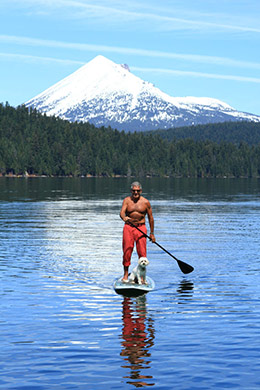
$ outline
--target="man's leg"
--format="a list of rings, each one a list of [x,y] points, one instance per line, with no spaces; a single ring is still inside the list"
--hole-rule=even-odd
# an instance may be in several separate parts
[[[131,226],[130,226],[126,224],[124,225],[123,234],[123,244],[122,242],[123,248],[123,258],[124,274],[123,279],[124,281],[128,280],[128,270],[131,263],[131,257],[134,247],[134,239]]]
[[[141,257],[146,257],[147,252],[146,237],[140,232],[136,230],[136,232],[135,234],[137,235],[136,240],[136,247],[139,259]],[[145,225],[142,225],[138,227],[143,233],[147,234],[147,229]]]
[[[124,272],[123,281],[129,280],[128,279],[128,272],[129,266],[124,266]]]

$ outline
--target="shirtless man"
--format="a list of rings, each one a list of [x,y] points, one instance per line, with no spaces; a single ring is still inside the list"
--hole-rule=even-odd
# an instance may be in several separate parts
[[[131,261],[131,256],[134,248],[134,244],[136,241],[136,247],[139,258],[142,257],[146,257],[146,237],[134,227],[129,224],[128,221],[138,227],[143,233],[147,234],[147,229],[145,225],[145,216],[148,215],[148,217],[150,228],[150,238],[152,242],[155,242],[154,229],[154,221],[152,213],[152,209],[149,201],[141,195],[142,191],[142,185],[138,182],[132,182],[131,189],[132,194],[124,199],[120,213],[120,217],[125,223],[123,231],[123,257],[124,275],[122,280],[127,283],[128,279],[128,271]]]

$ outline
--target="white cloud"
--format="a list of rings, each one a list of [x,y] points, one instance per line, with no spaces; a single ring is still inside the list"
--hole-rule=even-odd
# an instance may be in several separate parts
[[[27,46],[31,46],[69,49],[90,52],[95,52],[98,54],[106,52],[107,53],[114,53],[147,57],[171,59],[175,59],[189,62],[209,64],[245,68],[260,69],[260,64],[253,62],[237,60],[226,57],[198,55],[190,54],[185,54],[166,52],[153,50],[130,48],[102,45],[75,43],[71,43],[52,40],[46,40],[24,37],[4,35],[0,35],[0,42]]]
[[[130,66],[130,70],[146,73],[153,73],[166,74],[179,77],[180,76],[198,78],[205,78],[218,79],[242,82],[256,83],[260,83],[260,78],[246,77],[242,76],[230,75],[219,74],[198,72],[190,71],[185,71],[169,69],[159,68],[144,68],[140,67]],[[4,59],[13,60],[23,61],[33,63],[33,62],[42,63],[56,63],[64,65],[72,65],[76,64],[80,65],[84,65],[86,63],[79,61],[64,59],[59,59],[48,57],[44,57],[28,55],[17,54],[5,53],[0,53],[0,58]]]
[[[113,0],[109,1],[101,0],[91,1],[83,0],[79,1],[67,0],[23,0],[22,2],[17,0],[1,0],[7,4],[12,4],[24,11],[58,18],[81,19],[93,24],[106,22],[107,26],[117,24],[118,28],[133,29],[133,23],[141,29],[168,31],[185,31],[189,30],[203,32],[240,32],[260,33],[260,28],[252,15],[245,20],[241,16],[241,12],[238,16],[234,15],[235,7],[232,8],[233,12],[230,15],[230,11],[219,15],[219,7],[215,10],[211,8],[208,12],[193,11],[193,5],[198,3],[187,2],[186,8],[181,8],[177,1],[172,2],[163,6],[158,7],[149,2],[143,1],[134,3]],[[234,21],[231,24],[230,19]]]
[[[260,78],[249,77],[232,75],[217,74],[211,73],[196,72],[190,71],[185,71],[168,69],[154,68],[131,67],[132,70],[147,73],[154,73],[167,74],[175,76],[179,76],[201,78],[205,78],[218,79],[234,81],[245,82],[256,83],[260,83]]]
[[[70,60],[66,59],[60,59],[49,57],[44,57],[31,55],[27,55],[11,53],[6,53],[0,52],[0,58],[13,61],[23,61],[29,63],[57,63],[63,65],[74,65],[72,64],[84,65],[85,63],[81,61]]]

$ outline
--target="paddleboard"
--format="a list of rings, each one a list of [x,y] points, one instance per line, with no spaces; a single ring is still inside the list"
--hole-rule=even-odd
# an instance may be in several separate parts
[[[116,293],[122,295],[129,297],[136,297],[147,293],[151,291],[155,288],[155,284],[153,280],[150,277],[146,276],[146,280],[147,284],[140,284],[128,282],[129,283],[122,282],[122,277],[118,278],[114,281],[113,287]]]

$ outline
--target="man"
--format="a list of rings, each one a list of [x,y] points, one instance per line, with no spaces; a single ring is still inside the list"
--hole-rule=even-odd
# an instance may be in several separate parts
[[[137,229],[129,224],[129,222],[138,227],[143,233],[147,234],[147,229],[145,223],[145,216],[148,215],[148,217],[150,228],[150,239],[155,243],[154,228],[154,221],[152,213],[152,209],[149,201],[141,195],[142,191],[142,185],[138,182],[133,182],[131,186],[131,196],[126,197],[123,201],[122,207],[120,213],[120,217],[125,223],[123,231],[123,257],[124,275],[122,281],[128,282],[128,270],[131,263],[131,257],[134,247],[134,243],[136,243],[136,249],[139,257],[146,257],[146,237]]]

